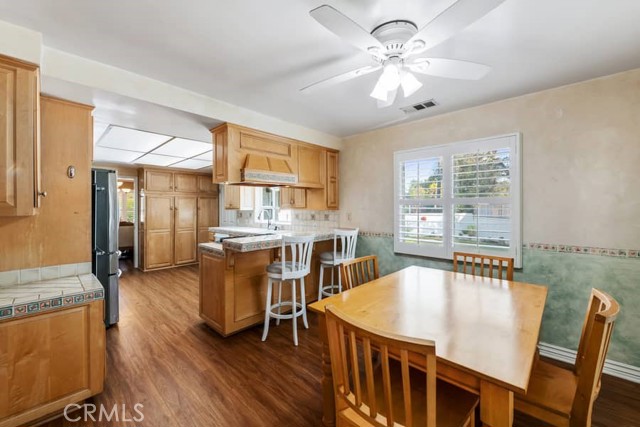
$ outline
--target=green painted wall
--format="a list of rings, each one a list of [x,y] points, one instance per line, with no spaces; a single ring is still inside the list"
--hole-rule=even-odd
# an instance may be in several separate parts
[[[549,289],[544,315],[540,341],[576,350],[591,288],[594,287],[610,293],[621,305],[621,312],[615,327],[608,355],[608,359],[640,367],[640,258],[621,258],[593,255],[565,253],[523,249],[523,268],[521,272],[516,272],[515,280],[529,283],[547,285]],[[378,255],[381,275],[385,275],[411,265],[451,270],[451,262],[434,260],[425,258],[394,254],[393,249],[393,239],[389,237],[378,237],[360,236],[357,245],[357,257],[372,254]]]

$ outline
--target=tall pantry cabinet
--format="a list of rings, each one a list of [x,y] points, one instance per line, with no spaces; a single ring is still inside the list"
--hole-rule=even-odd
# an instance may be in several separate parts
[[[197,244],[206,241],[208,228],[218,225],[217,185],[207,185],[207,181],[211,182],[211,175],[200,175],[181,171],[148,169],[139,170],[139,178],[141,185],[140,217],[141,221],[140,236],[142,260],[141,264],[144,271],[196,263],[197,259]]]

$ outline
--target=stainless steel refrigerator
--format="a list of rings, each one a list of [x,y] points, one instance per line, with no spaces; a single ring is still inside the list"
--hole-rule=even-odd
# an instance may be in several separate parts
[[[92,244],[93,248],[92,265],[92,273],[98,278],[105,290],[105,324],[109,326],[119,322],[119,298],[118,285],[119,269],[118,230],[119,220],[116,171],[101,169],[92,169]]]

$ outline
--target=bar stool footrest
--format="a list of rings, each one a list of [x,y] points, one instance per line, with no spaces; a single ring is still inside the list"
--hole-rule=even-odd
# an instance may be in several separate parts
[[[293,319],[293,313],[285,314],[279,314],[273,310],[284,307],[292,307],[292,301],[286,301],[270,305],[269,317],[277,319]],[[302,304],[296,301],[296,313],[295,317],[301,317],[304,313]]]

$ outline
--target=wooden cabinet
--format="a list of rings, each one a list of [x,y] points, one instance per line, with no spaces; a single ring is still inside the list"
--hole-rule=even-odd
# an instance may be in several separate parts
[[[243,210],[254,210],[255,188],[248,186],[225,185],[224,202],[225,209],[232,210],[232,209]]]
[[[174,200],[174,265],[193,263],[197,261],[197,196],[176,196]]]
[[[145,195],[141,199],[141,225],[140,229],[141,255],[141,263],[145,271],[194,263],[198,262],[197,253],[197,243],[208,241],[208,227],[218,226],[218,211],[217,184],[213,184],[211,175],[207,175],[171,170],[140,169],[139,175]]]
[[[212,182],[212,176],[204,175],[206,176],[198,175],[198,193],[208,193],[218,195],[218,184]]]
[[[214,227],[219,225],[218,204],[218,197],[198,197],[198,243],[210,242],[210,235],[209,228]]]
[[[144,178],[143,185],[140,186],[147,191],[169,192],[173,192],[174,180],[174,176],[173,172],[169,171],[153,170],[144,170]]]
[[[0,216],[26,216],[36,214],[41,198],[44,194],[40,188],[40,143],[39,74],[36,66],[8,58],[0,55]]]
[[[0,426],[30,425],[33,421],[63,410],[67,404],[78,403],[103,391],[105,373],[105,328],[103,320],[103,300],[98,300],[87,304],[70,306],[62,309],[0,322],[0,408]]]
[[[338,152],[331,151],[327,151],[326,156],[326,180],[325,185],[327,209],[339,209],[339,156]]]
[[[280,189],[280,207],[283,209],[302,209],[306,208],[306,190],[303,188],[292,188],[284,187]]]
[[[325,150],[324,155],[325,159],[324,163],[323,176],[324,188],[320,189],[311,189],[307,190],[307,208],[314,210],[337,210],[339,207],[339,152],[332,150]]]
[[[173,266],[174,212],[174,197],[170,195],[146,195],[144,203],[145,218],[144,223],[144,234],[145,238],[144,247],[144,269],[147,270],[158,268]]]
[[[184,193],[197,193],[199,188],[198,183],[198,176],[193,174],[179,173],[175,172],[174,175],[174,191]]]
[[[311,188],[324,188],[323,176],[323,172],[325,160],[324,151],[321,147],[306,145],[298,145],[298,187]]]

